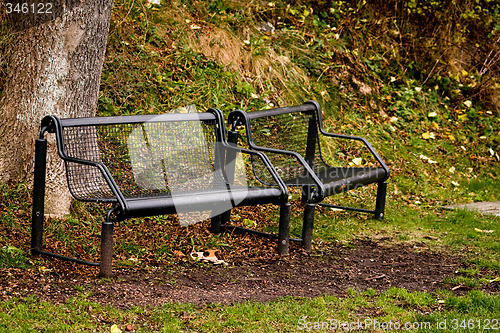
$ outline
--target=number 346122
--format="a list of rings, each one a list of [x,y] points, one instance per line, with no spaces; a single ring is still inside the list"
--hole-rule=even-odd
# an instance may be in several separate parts
[[[7,14],[52,14],[52,9],[53,7],[52,3],[5,3],[6,11]]]

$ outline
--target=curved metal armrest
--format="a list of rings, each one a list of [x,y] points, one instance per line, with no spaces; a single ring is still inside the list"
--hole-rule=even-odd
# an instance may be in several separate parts
[[[257,146],[253,144],[250,146],[254,149],[268,153],[271,153],[291,156],[295,158],[302,166],[306,171],[313,181],[317,187],[313,194],[315,201],[320,201],[324,198],[325,192],[325,188],[322,182],[317,176],[313,170],[305,160],[299,153],[292,151],[282,150],[271,148]]]
[[[226,150],[233,150],[237,152],[251,155],[256,156],[262,160],[266,168],[270,173],[276,183],[282,192],[283,194],[283,200],[286,201],[288,200],[288,190],[286,185],[283,181],[270,161],[266,155],[258,151],[233,146],[227,143],[222,143]],[[255,174],[255,170],[252,170],[254,174],[258,180],[258,176]]]
[[[98,168],[113,194],[116,198],[122,210],[122,214],[126,215],[128,209],[126,201],[121,191],[112,176],[108,168],[102,163],[68,156],[64,148],[62,126],[58,117],[56,116],[47,116],[42,119],[41,126],[40,138],[44,137],[45,132],[55,133],[56,137],[56,143],[59,156],[65,161],[92,166]]]
[[[98,168],[109,187],[116,199],[122,210],[121,213],[122,215],[126,215],[128,211],[128,206],[126,200],[106,165],[100,162],[96,162],[82,159],[65,156],[61,156],[62,159],[69,162],[87,165],[92,166]]]
[[[321,124],[320,125],[320,133],[328,137],[330,137],[342,139],[353,140],[362,142],[368,149],[372,155],[377,161],[384,170],[386,174],[385,178],[381,181],[384,181],[388,179],[390,173],[389,169],[385,163],[380,156],[372,146],[365,138],[357,136],[352,136],[340,134],[330,133],[326,132]]]

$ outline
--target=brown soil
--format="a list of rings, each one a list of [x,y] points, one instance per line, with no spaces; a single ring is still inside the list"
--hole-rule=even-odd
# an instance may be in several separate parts
[[[88,300],[121,308],[135,306],[153,306],[171,302],[187,302],[199,304],[216,303],[232,304],[249,300],[263,302],[286,296],[313,297],[323,295],[344,296],[349,287],[361,290],[371,288],[381,291],[391,287],[400,287],[408,290],[431,291],[437,288],[451,288],[442,284],[443,278],[454,275],[460,264],[460,259],[456,257],[431,253],[426,246],[390,245],[367,240],[359,240],[350,247],[339,247],[314,255],[307,255],[295,247],[291,256],[285,259],[274,256],[265,259],[241,258],[230,258],[228,266],[216,266],[185,259],[180,261],[178,266],[152,269],[116,268],[114,279],[97,279],[97,269],[55,260],[50,261],[50,270],[42,271],[13,269],[0,271],[0,298],[34,295],[41,299],[58,303],[82,293],[88,293]]]

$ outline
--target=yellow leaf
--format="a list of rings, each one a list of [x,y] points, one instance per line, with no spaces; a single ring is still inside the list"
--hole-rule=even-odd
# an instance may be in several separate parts
[[[353,162],[356,166],[360,166],[362,163],[362,158],[355,158],[354,157]]]
[[[50,272],[53,270],[51,269],[50,269],[44,266],[39,266],[41,267],[38,267],[39,272],[43,273],[46,272]]]
[[[422,134],[422,137],[427,140],[431,139],[435,139],[435,134],[431,132],[426,132]]]
[[[476,228],[473,229],[477,232],[486,233],[492,233],[495,231],[493,230],[483,230]]]
[[[113,324],[110,329],[110,332],[113,333],[122,333],[122,330],[118,328],[119,327],[115,324]]]

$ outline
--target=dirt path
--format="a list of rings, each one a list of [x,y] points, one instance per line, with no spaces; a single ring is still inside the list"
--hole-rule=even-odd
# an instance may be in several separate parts
[[[0,271],[0,297],[26,296],[31,295],[53,302],[62,302],[81,293],[89,293],[88,300],[121,308],[127,308],[131,306],[153,306],[171,302],[189,302],[198,304],[215,303],[231,304],[249,300],[256,301],[268,301],[285,296],[315,297],[326,294],[340,296],[344,295],[350,286],[361,290],[371,288],[381,291],[393,287],[401,287],[410,290],[431,291],[443,286],[442,281],[444,277],[453,275],[460,265],[460,258],[429,253],[426,248],[403,246],[387,246],[368,241],[358,241],[353,248],[341,247],[329,250],[321,255],[309,256],[298,251],[287,259],[243,261],[225,266],[215,266],[186,261],[184,267],[143,270],[122,268],[116,269],[116,276],[110,280],[100,280],[95,277],[96,271],[93,267],[76,272],[73,264],[56,261],[55,266],[49,271],[26,274],[26,271],[16,270]]]

